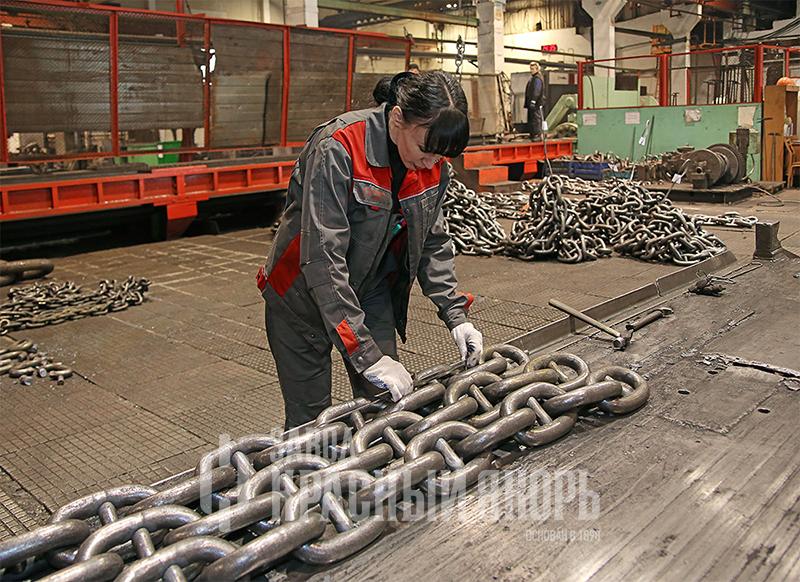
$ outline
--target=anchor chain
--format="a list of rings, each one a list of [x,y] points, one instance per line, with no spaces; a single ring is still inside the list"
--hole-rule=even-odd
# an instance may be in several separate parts
[[[452,178],[443,206],[446,227],[458,252],[469,255],[485,255],[502,254],[524,260],[540,260],[553,258],[566,263],[577,263],[609,256],[614,252],[643,260],[686,265],[694,264],[724,252],[726,247],[720,239],[702,228],[706,217],[694,217],[673,206],[664,193],[648,191],[641,182],[617,179],[596,182],[552,174],[537,184],[523,183],[522,192],[529,192],[527,207],[521,204],[520,193],[502,196],[478,194]],[[513,219],[512,231],[507,235],[498,221],[501,211],[503,217]]]
[[[417,374],[428,382],[395,403],[357,399],[327,408],[314,422],[282,436],[262,434],[244,436],[202,456],[191,476],[162,490],[137,484],[114,487],[78,499],[55,511],[47,525],[0,543],[0,579],[24,577],[27,573],[51,572],[41,580],[235,580],[266,571],[288,556],[316,566],[340,561],[380,539],[393,516],[388,507],[413,490],[430,493],[430,504],[464,491],[500,465],[497,449],[525,451],[557,440],[570,432],[580,416],[629,414],[644,405],[650,393],[645,378],[627,368],[600,365],[592,372],[586,362],[571,353],[549,353],[534,358],[511,345],[487,347],[482,365],[466,371],[442,365]]]

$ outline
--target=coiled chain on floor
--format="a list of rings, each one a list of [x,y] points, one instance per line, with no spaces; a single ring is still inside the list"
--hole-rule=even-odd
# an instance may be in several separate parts
[[[65,379],[73,375],[72,369],[59,362],[55,361],[46,354],[39,351],[37,345],[29,340],[19,340],[0,349],[0,376],[7,375],[13,379],[18,379],[19,383],[26,386],[31,385],[34,378],[49,378],[62,385]]]
[[[150,284],[148,279],[129,276],[125,281],[101,280],[95,290],[86,290],[72,282],[41,282],[26,286],[11,288],[8,293],[9,301],[0,306],[0,335],[16,330],[46,326],[89,316],[103,315],[112,312],[124,310],[133,305],[141,304]]]
[[[664,193],[648,191],[641,183],[628,180],[614,179],[597,182],[551,174],[538,184],[524,183],[522,189],[530,191],[528,208],[522,207],[518,194],[501,198],[504,208],[516,203],[519,213],[515,218],[510,235],[503,239],[503,231],[489,201],[495,194],[479,195],[453,179],[444,206],[448,230],[458,251],[464,254],[503,254],[525,260],[554,258],[565,263],[576,263],[608,256],[615,252],[645,260],[690,265],[724,252],[726,247],[718,237],[702,229],[702,219],[698,220],[672,205]]]
[[[203,456],[191,477],[162,491],[144,485],[127,485],[104,490],[66,504],[54,513],[47,525],[0,543],[0,577],[46,568],[57,571],[44,580],[181,580],[234,580],[268,569],[289,554],[308,564],[330,564],[352,555],[378,539],[389,525],[388,506],[409,491],[422,489],[434,499],[451,498],[477,482],[482,473],[498,466],[497,448],[522,452],[551,442],[569,433],[581,414],[625,415],[643,406],[650,395],[646,381],[634,371],[614,365],[591,370],[585,361],[569,353],[552,353],[533,358],[509,344],[486,348],[484,363],[465,372],[445,365],[417,374],[419,388],[395,403],[372,402],[362,398],[332,406],[321,413],[311,427],[287,436],[247,435]]]

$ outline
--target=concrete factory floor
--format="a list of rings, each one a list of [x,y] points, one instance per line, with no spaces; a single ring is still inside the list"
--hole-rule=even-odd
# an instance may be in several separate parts
[[[624,577],[657,579],[800,578],[800,422],[799,385],[763,371],[730,366],[715,370],[698,362],[700,352],[719,352],[795,368],[800,367],[800,298],[799,261],[786,259],[744,275],[720,298],[683,295],[669,304],[676,309],[675,321],[657,323],[642,331],[629,351],[613,353],[606,342],[585,336],[569,349],[591,361],[632,365],[648,376],[652,391],[649,405],[629,417],[581,422],[569,437],[516,459],[504,474],[503,482],[535,470],[586,470],[589,486],[599,499],[599,516],[580,521],[571,510],[561,519],[489,518],[476,493],[464,500],[456,519],[408,524],[329,571],[333,578],[435,579],[618,579]],[[41,349],[75,368],[77,375],[61,386],[40,380],[27,387],[0,378],[0,541],[43,522],[51,511],[71,499],[119,483],[152,483],[195,465],[200,454],[216,446],[220,436],[265,432],[282,425],[282,404],[274,364],[263,333],[263,305],[253,278],[270,244],[271,232],[262,228],[100,251],[57,259],[53,278],[94,286],[99,279],[144,276],[153,281],[147,302],[125,311],[12,334],[13,339],[34,339]],[[479,296],[471,316],[490,344],[502,342],[563,316],[546,305],[551,297],[583,309],[645,285],[678,268],[617,257],[573,266],[552,262],[527,263],[504,258],[458,257],[456,266],[462,288]],[[413,371],[456,359],[457,351],[429,301],[414,290],[407,345],[401,346],[401,359]],[[800,190],[780,192],[781,208],[766,195],[729,206],[679,204],[691,212],[710,214],[733,210],[765,220],[780,219],[783,246],[800,255]],[[749,230],[709,228],[723,238],[742,266],[751,260],[755,234]],[[334,358],[334,398],[339,401],[351,398],[341,360]],[[294,563],[288,569],[304,576],[315,574]]]

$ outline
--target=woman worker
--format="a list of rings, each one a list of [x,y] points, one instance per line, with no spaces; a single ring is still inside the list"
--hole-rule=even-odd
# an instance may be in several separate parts
[[[467,144],[469,133],[466,98],[457,80],[439,71],[418,74],[402,73],[392,78],[386,102],[375,108],[345,113],[314,129],[295,164],[288,188],[286,208],[265,265],[256,277],[266,303],[265,321],[268,341],[276,363],[285,405],[286,430],[310,421],[331,403],[331,349],[334,345],[343,357],[355,396],[373,397],[387,390],[395,401],[413,389],[412,377],[398,360],[395,330],[405,342],[409,295],[414,280],[437,307],[439,318],[447,325],[467,367],[476,364],[484,346],[481,333],[466,319],[472,295],[457,292],[453,247],[445,230],[441,207],[449,179],[446,157],[459,156]]]

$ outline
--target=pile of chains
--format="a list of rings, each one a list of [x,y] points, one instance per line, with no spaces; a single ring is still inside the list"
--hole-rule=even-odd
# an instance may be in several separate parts
[[[549,176],[530,194],[530,218],[515,223],[510,236],[509,254],[527,260],[554,257],[563,262],[574,263],[597,259],[615,252],[648,261],[671,262],[680,265],[691,265],[725,251],[725,245],[718,237],[705,231],[680,209],[673,206],[664,193],[651,192],[638,182],[616,179],[595,183],[592,192],[576,202],[564,196],[577,193],[573,187],[574,180],[560,176]]]
[[[4,348],[0,348],[0,377],[7,375],[13,379],[17,379],[23,386],[30,386],[34,378],[48,378],[56,381],[59,385],[64,383],[65,379],[73,375],[73,370],[60,362],[56,362],[46,354],[39,351],[37,345],[29,340],[20,340]]]
[[[718,226],[736,228],[752,228],[758,221],[757,216],[744,216],[735,211],[729,211],[716,216],[711,215],[697,214],[692,215],[691,218],[695,224],[707,226]]]
[[[0,335],[21,329],[41,327],[90,316],[103,315],[111,312],[122,311],[131,306],[141,304],[150,284],[148,279],[129,276],[126,280],[119,283],[115,280],[101,280],[95,290],[84,290],[73,282],[59,283],[55,282],[37,283],[31,285],[11,288],[8,293],[9,302],[0,305]]]
[[[617,179],[597,182],[551,174],[538,184],[525,183],[522,190],[530,190],[529,201],[524,213],[520,194],[506,195],[501,200],[506,217],[513,216],[514,220],[510,236],[506,236],[497,220],[498,212],[489,201],[494,195],[481,196],[452,179],[443,207],[447,230],[458,252],[471,255],[503,254],[525,260],[557,259],[567,263],[576,263],[608,256],[615,252],[645,260],[690,265],[724,252],[726,246],[718,237],[703,230],[699,221],[673,206],[664,193],[648,191],[641,183]],[[565,196],[582,196],[577,201]]]
[[[517,220],[523,218],[527,209],[529,200],[529,194],[521,192],[504,193],[499,192],[488,195],[478,195],[482,198],[494,209],[497,217],[513,220]],[[527,183],[523,183],[523,188],[527,187]]]
[[[484,255],[489,256],[503,252],[507,235],[497,220],[498,212],[493,205],[489,203],[488,197],[479,195],[475,191],[468,188],[462,183],[451,178],[443,203],[442,209],[445,219],[445,229],[450,236],[458,253],[466,255]]]
[[[169,580],[232,581],[265,571],[289,555],[311,565],[328,565],[354,554],[380,538],[394,518],[391,508],[412,499],[436,507],[442,499],[452,499],[501,466],[504,455],[533,449],[563,437],[573,429],[580,414],[626,415],[642,407],[650,395],[643,377],[625,367],[605,366],[591,371],[585,361],[569,353],[553,353],[535,357],[507,344],[486,349],[484,363],[465,371],[442,365],[417,375],[417,388],[394,404],[357,399],[327,408],[311,425],[283,436],[249,435],[230,442],[203,456],[189,478],[160,491],[140,484],[115,487],[78,499],[56,510],[47,525],[0,543],[0,576],[53,572],[43,580]],[[419,490],[429,494],[428,502],[420,500]]]

